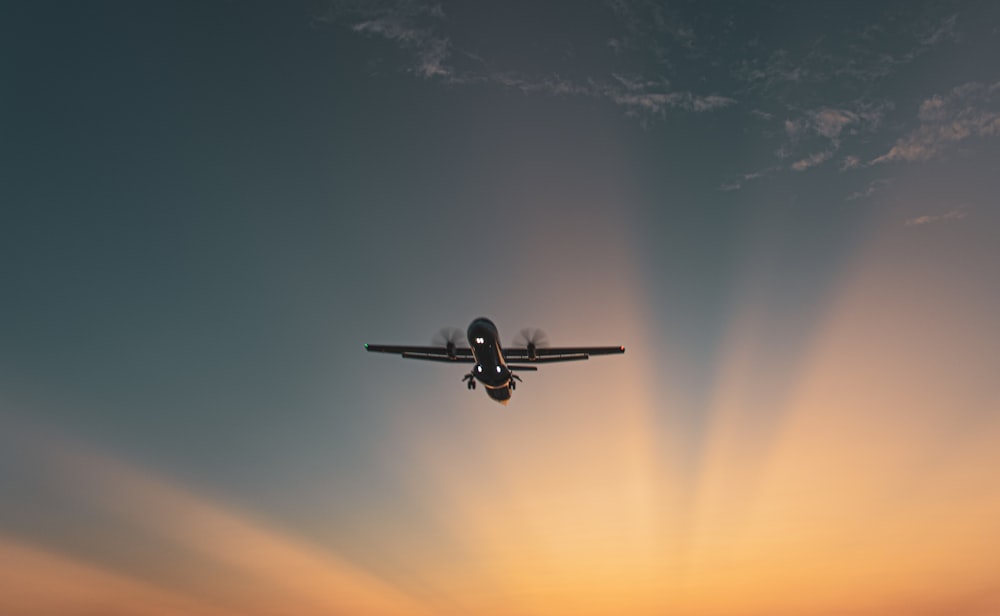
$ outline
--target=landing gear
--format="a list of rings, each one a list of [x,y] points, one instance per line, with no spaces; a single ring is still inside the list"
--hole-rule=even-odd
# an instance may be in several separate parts
[[[474,390],[476,387],[476,383],[475,378],[473,373],[468,373],[470,374],[465,375],[462,380],[467,383],[467,390]]]
[[[516,388],[517,382],[523,381],[522,380],[519,376],[515,374],[511,374],[510,387],[512,391],[517,389]]]

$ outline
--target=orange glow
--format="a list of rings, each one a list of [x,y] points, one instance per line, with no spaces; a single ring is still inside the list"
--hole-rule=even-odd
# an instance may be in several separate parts
[[[82,450],[64,441],[49,440],[33,443],[44,464],[57,470],[65,492],[79,492],[79,502],[92,511],[89,521],[104,520],[121,530],[106,543],[109,552],[133,541],[141,550],[127,559],[127,569],[80,562],[80,558],[41,550],[14,539],[0,537],[0,573],[5,582],[0,604],[3,612],[20,614],[77,613],[82,610],[127,614],[287,614],[291,605],[297,614],[324,614],[346,612],[353,614],[400,615],[429,613],[410,598],[340,558],[256,520],[104,456]]]
[[[80,498],[139,539],[167,547],[120,566],[40,549],[20,537],[2,538],[0,568],[5,588],[0,611],[54,613],[80,606],[113,613],[270,614],[600,615],[881,614],[1000,613],[1000,427],[995,348],[1000,348],[991,299],[960,271],[932,276],[898,258],[898,243],[873,248],[846,277],[809,339],[799,340],[792,370],[777,370],[770,362],[769,303],[759,298],[734,310],[700,440],[691,443],[662,371],[671,363],[670,352],[630,343],[627,362],[603,361],[550,369],[507,409],[479,400],[453,412],[445,435],[417,412],[400,413],[380,452],[396,467],[425,522],[387,524],[384,511],[369,512],[367,530],[395,566],[393,575],[376,576],[306,540],[116,460],[49,443],[38,452],[70,486],[87,485]],[[595,332],[596,339],[642,340],[652,321],[635,306],[623,306],[634,315],[632,332]],[[439,392],[430,388],[415,408],[431,408]],[[580,386],[600,378],[614,386]]]
[[[848,273],[809,338],[797,341],[799,360],[778,371],[771,360],[774,305],[761,297],[736,309],[706,414],[708,435],[701,448],[681,441],[681,433],[652,436],[679,425],[658,368],[670,360],[631,344],[627,364],[601,363],[599,372],[615,387],[573,388],[596,373],[595,361],[565,379],[554,370],[532,383],[532,395],[519,398],[515,414],[469,413],[456,432],[463,446],[440,447],[441,434],[426,433],[416,420],[399,428],[414,489],[427,495],[424,504],[466,551],[465,559],[425,561],[428,585],[456,599],[465,612],[481,614],[816,614],[953,613],[1000,612],[1000,587],[993,572],[1000,570],[1000,428],[995,351],[1000,345],[989,307],[996,298],[976,297],[969,278],[933,276],[899,258],[899,244],[874,244]],[[700,451],[696,474],[681,469],[676,450],[686,447]],[[639,318],[626,340],[640,339],[647,322]],[[406,552],[406,537],[398,537],[400,551]]]

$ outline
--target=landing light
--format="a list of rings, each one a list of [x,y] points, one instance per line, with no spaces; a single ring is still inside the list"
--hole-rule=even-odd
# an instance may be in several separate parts
[[[496,370],[498,374],[499,373],[501,372],[501,368],[500,366],[496,366]]]
[[[482,337],[477,337],[474,341],[478,344],[483,344],[484,342],[484,338]]]
[[[483,369],[481,365],[477,365],[477,371],[481,373]]]

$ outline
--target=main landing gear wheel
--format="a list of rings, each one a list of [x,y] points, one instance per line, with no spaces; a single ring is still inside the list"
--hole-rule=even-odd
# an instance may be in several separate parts
[[[474,375],[470,373],[465,375],[462,380],[467,383],[467,390],[474,390],[476,387],[476,383]]]

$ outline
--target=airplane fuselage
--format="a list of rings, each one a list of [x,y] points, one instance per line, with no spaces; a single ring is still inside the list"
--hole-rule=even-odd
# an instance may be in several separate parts
[[[505,405],[510,400],[512,387],[512,379],[511,372],[504,359],[496,325],[490,320],[483,316],[472,321],[467,330],[467,336],[470,347],[475,360],[475,365],[471,373],[485,388],[490,398]]]

